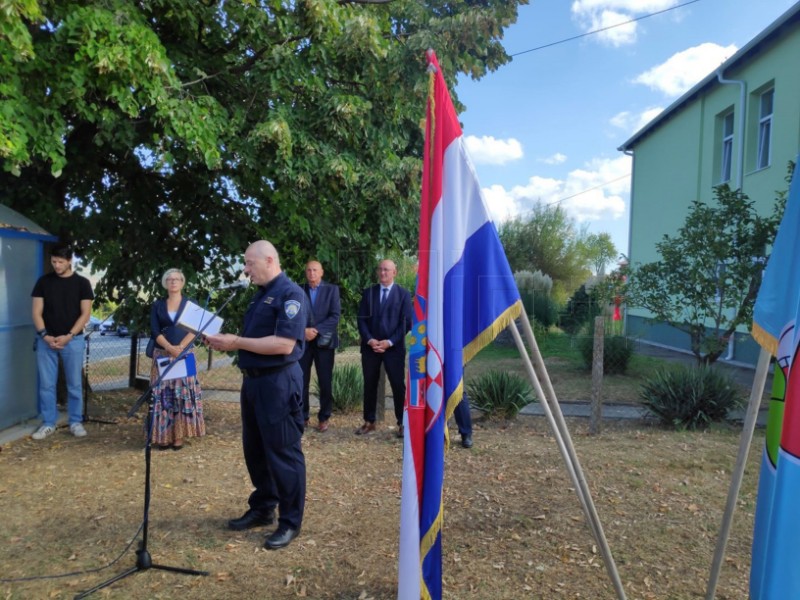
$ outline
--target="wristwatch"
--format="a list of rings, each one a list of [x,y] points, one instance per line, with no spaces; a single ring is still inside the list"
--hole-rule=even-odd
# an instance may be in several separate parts
[[[47,330],[46,329],[42,329],[37,332],[38,335],[42,338],[46,337],[48,334]]]

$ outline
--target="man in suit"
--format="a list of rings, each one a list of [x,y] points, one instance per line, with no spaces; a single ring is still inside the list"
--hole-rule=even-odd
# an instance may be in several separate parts
[[[320,394],[317,431],[327,432],[333,407],[332,378],[335,356],[335,350],[339,344],[337,329],[341,311],[339,287],[322,281],[324,273],[322,266],[318,261],[308,261],[305,271],[307,281],[302,287],[308,298],[311,309],[305,333],[306,347],[301,362],[303,373],[303,410],[306,426],[310,417],[309,390],[312,362],[316,369]]]
[[[378,268],[379,284],[366,288],[363,292],[358,313],[358,327],[361,339],[362,368],[364,377],[363,413],[364,423],[355,433],[359,435],[369,434],[375,431],[377,396],[381,365],[383,365],[392,390],[396,420],[398,425],[397,436],[403,437],[403,412],[406,388],[405,383],[405,335],[410,330],[412,317],[411,293],[394,282],[397,272],[394,262],[390,260],[382,260]]]

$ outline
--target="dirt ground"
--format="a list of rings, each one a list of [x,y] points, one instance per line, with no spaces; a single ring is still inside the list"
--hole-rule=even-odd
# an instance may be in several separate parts
[[[210,598],[228,600],[247,598],[388,599],[396,597],[402,446],[388,426],[367,439],[353,434],[359,415],[335,415],[328,433],[308,432],[303,438],[308,470],[306,515],[301,536],[286,549],[270,552],[261,548],[269,528],[238,533],[226,530],[225,521],[244,512],[250,488],[242,457],[238,405],[210,400],[206,405],[208,435],[178,452],[153,452],[148,547],[155,564],[209,571],[209,576],[194,576],[153,569],[137,572],[92,595],[113,599]],[[454,444],[447,454],[444,497],[444,597],[448,599],[604,599],[616,596],[545,419],[521,416],[512,422],[477,422],[472,451]],[[63,428],[42,442],[25,439],[4,446],[0,455],[0,597],[7,599],[69,598],[134,566],[142,514],[145,466],[142,430],[143,414],[129,419],[123,416],[136,397],[128,393],[98,396],[94,412],[119,419],[116,425],[88,423],[89,437],[77,440]],[[628,599],[688,599],[703,598],[739,439],[739,429],[676,433],[640,424],[607,424],[600,436],[589,436],[584,421],[570,421],[572,436]],[[764,432],[756,433],[718,588],[717,599],[746,599],[757,468]]]

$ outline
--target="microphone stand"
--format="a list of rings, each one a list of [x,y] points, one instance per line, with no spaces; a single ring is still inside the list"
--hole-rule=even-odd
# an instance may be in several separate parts
[[[154,389],[159,386],[173,366],[183,359],[203,332],[231,301],[241,288],[236,287],[233,292],[208,321],[197,330],[193,338],[175,359],[170,362],[159,376],[138,399],[126,416],[131,417],[136,413],[146,399],[148,403],[148,411],[146,419],[145,470],[145,482],[142,533],[142,539],[136,552],[137,558],[135,566],[75,596],[74,600],[79,600],[132,574],[150,569],[157,569],[190,575],[207,576],[210,572],[177,567],[154,564],[147,548],[149,517],[149,511],[151,492],[150,476],[151,472],[151,452],[152,430],[154,419]]]

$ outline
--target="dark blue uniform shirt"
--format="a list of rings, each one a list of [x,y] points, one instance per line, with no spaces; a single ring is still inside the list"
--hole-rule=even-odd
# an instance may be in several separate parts
[[[289,355],[263,355],[244,350],[239,350],[239,367],[243,369],[280,367],[298,361],[304,351],[304,336],[307,319],[307,301],[303,290],[282,272],[256,293],[244,317],[244,326],[241,337],[260,338],[273,335],[299,341]]]

